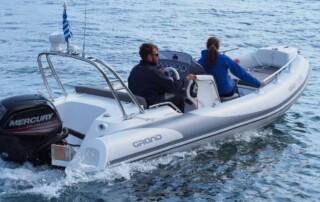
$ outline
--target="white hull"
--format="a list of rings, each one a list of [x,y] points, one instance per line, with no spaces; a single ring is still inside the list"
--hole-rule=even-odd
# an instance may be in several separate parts
[[[238,58],[241,65],[261,80],[266,79],[267,86],[257,89],[239,83],[240,97],[226,101],[221,100],[217,93],[214,79],[208,75],[197,75],[199,90],[197,99],[188,97],[192,104],[187,106],[184,114],[178,112],[166,104],[157,106],[153,108],[140,110],[134,102],[121,101],[122,111],[114,98],[110,98],[102,89],[93,89],[86,87],[78,87],[78,93],[71,94],[55,99],[54,103],[62,119],[64,126],[85,135],[83,139],[70,134],[66,141],[71,144],[80,146],[67,146],[68,158],[64,159],[52,158],[52,164],[63,167],[85,165],[93,166],[102,169],[109,165],[148,158],[167,153],[188,149],[195,146],[225,138],[239,132],[264,126],[272,122],[283,114],[301,95],[306,85],[309,74],[309,65],[307,60],[297,53],[297,49],[278,47],[277,49],[269,48],[258,50]],[[56,151],[53,147],[53,156]]]

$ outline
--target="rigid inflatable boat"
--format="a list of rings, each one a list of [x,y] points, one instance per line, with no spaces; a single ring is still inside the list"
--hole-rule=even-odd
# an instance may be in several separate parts
[[[272,122],[277,118],[283,115],[302,93],[306,86],[310,70],[308,61],[293,47],[274,47],[260,48],[236,58],[239,64],[257,78],[266,84],[263,88],[255,88],[242,81],[237,82],[239,93],[231,97],[223,98],[219,97],[215,80],[211,75],[207,75],[202,67],[189,54],[173,51],[161,51],[159,65],[165,67],[176,77],[184,77],[190,73],[197,74],[196,86],[191,81],[185,88],[185,113],[181,113],[178,108],[169,102],[160,103],[147,108],[144,98],[134,95],[128,88],[126,84],[112,67],[101,60],[91,57],[83,57],[69,52],[49,51],[38,54],[38,66],[49,95],[48,98],[42,95],[23,95],[7,98],[0,102],[0,153],[3,159],[18,162],[30,161],[36,164],[48,162],[55,166],[64,167],[83,165],[100,169],[122,162],[130,162],[153,157],[164,154],[187,149],[206,143],[225,138],[236,133],[264,126]],[[74,92],[68,94],[55,69],[54,58],[63,58],[67,58],[89,64],[105,80],[105,87],[93,87],[85,85],[73,86]],[[58,86],[53,89],[47,80],[52,77]],[[62,92],[58,95],[54,93],[58,88]]]

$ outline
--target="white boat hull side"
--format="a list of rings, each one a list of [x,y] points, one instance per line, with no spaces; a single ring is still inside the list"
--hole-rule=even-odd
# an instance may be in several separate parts
[[[301,92],[296,94],[292,99],[287,101],[281,108],[277,108],[269,113],[263,113],[255,115],[247,120],[243,122],[238,122],[234,124],[227,123],[224,125],[228,125],[231,127],[225,127],[221,126],[228,118],[223,119],[223,118],[218,119],[213,117],[212,118],[195,116],[192,118],[184,116],[180,117],[186,119],[182,120],[176,122],[166,123],[161,124],[176,130],[183,134],[183,138],[173,142],[165,143],[159,146],[155,146],[151,148],[147,148],[139,153],[136,153],[127,157],[111,161],[110,160],[110,164],[113,164],[126,161],[133,161],[142,159],[147,158],[151,158],[163,154],[179,151],[181,151],[210,142],[226,138],[232,136],[236,133],[249,130],[255,128],[259,128],[273,122],[276,119],[283,115],[291,106],[294,102],[300,95],[303,89],[301,87]],[[186,123],[186,120],[195,121],[191,124],[195,127],[190,127],[186,128],[186,126],[180,123]],[[216,127],[216,130],[213,130],[213,125],[221,127]],[[240,120],[244,120],[240,117],[239,118]]]
[[[184,138],[182,134],[175,130],[168,129],[164,128],[138,128],[122,132],[114,133],[114,134],[92,139],[87,142],[87,144],[83,145],[78,152],[78,154],[70,164],[78,164],[93,165],[98,168],[102,169],[111,162],[131,156],[136,156],[137,154],[156,147]]]
[[[138,126],[134,128],[90,140],[86,144],[82,145],[77,155],[83,157],[75,159],[82,159],[80,163],[89,164],[103,169],[105,166],[121,162],[130,161],[153,157],[161,154],[184,150],[207,142],[225,138],[235,133],[264,126],[272,122],[283,114],[298,98],[304,90],[309,74],[309,64],[302,56],[298,56],[291,65],[290,71],[285,71],[280,74],[276,80],[260,90],[247,96],[241,97],[220,105],[199,109],[182,115],[143,125]],[[101,151],[101,155],[99,152],[94,152],[93,160],[87,160],[83,158],[91,158],[91,156],[86,154],[94,150]]]

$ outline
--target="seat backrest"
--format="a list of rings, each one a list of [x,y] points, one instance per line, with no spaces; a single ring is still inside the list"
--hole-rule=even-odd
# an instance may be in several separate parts
[[[279,68],[283,66],[292,58],[297,54],[297,50],[296,48],[288,47],[266,47],[268,48],[263,48],[257,49],[255,54],[254,56],[258,62],[261,66],[272,66],[279,67]]]
[[[88,94],[105,97],[114,99],[114,97],[111,91],[108,89],[94,87],[82,86],[75,86],[75,91],[78,93],[83,93]],[[132,101],[128,93],[119,91],[116,91],[117,94],[120,100],[126,102],[132,102]],[[136,95],[134,95],[139,103],[140,103],[141,106],[142,104],[145,110],[147,108],[147,104],[145,99],[143,97]]]
[[[243,68],[250,69],[257,67],[266,66],[272,66],[280,68],[281,67],[285,65],[290,59],[294,57],[297,53],[298,52],[296,48],[288,47],[265,47],[267,48],[262,48],[256,49],[256,50],[249,53],[243,55],[237,58],[239,61],[239,65],[243,67]]]

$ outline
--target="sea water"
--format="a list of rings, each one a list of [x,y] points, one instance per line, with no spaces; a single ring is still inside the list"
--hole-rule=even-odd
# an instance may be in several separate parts
[[[320,201],[320,139],[319,124],[320,120],[319,93],[320,2],[316,0],[267,0],[263,1],[241,0],[208,1],[204,0],[152,0],[140,1],[118,0],[68,0],[67,5],[68,16],[74,36],[70,42],[81,47],[85,44],[85,55],[99,57],[114,66],[125,81],[131,69],[139,61],[138,50],[142,42],[155,42],[161,50],[174,50],[187,52],[195,57],[199,57],[208,37],[214,35],[221,39],[221,49],[226,50],[236,48],[240,49],[227,53],[232,57],[255,48],[277,45],[295,46],[310,62],[312,70],[307,87],[300,99],[277,121],[263,128],[236,134],[233,138],[205,145],[194,149],[176,153],[150,160],[121,164],[102,171],[86,174],[79,171],[67,172],[52,169],[46,166],[35,167],[27,163],[22,166],[0,160],[0,201],[233,201]],[[47,37],[53,32],[62,30],[63,1],[49,0],[1,0],[0,5],[0,98],[27,93],[46,93],[37,65],[37,53],[51,48]],[[77,79],[91,84],[95,83],[95,77],[85,70],[64,69],[65,73],[64,77],[70,89]]]

